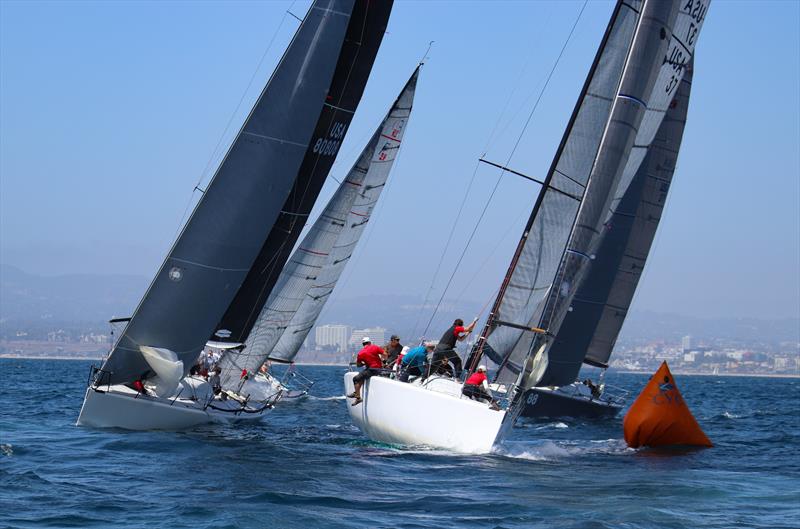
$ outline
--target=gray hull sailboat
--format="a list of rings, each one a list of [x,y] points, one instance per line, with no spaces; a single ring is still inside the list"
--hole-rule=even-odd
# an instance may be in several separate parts
[[[79,425],[136,429],[182,428],[220,418],[258,416],[270,409],[280,394],[259,403],[227,398],[203,378],[187,375],[231,306],[253,310],[238,298],[256,288],[257,296],[269,294],[271,283],[251,280],[254,268],[262,272],[264,258],[280,270],[286,259],[283,252],[273,250],[278,231],[286,229],[287,206],[308,199],[313,204],[318,190],[297,199],[298,182],[314,187],[308,182],[321,177],[314,167],[330,167],[362,92],[392,9],[389,1],[373,9],[366,0],[316,0],[302,21],[294,37],[160,269],[101,368],[93,368],[78,421]],[[339,107],[344,99],[353,104],[348,108]],[[287,235],[283,242],[290,247],[294,243]]]
[[[283,391],[284,399],[303,396],[312,382],[293,371],[288,371],[285,379],[279,381],[259,368],[267,361],[291,364],[334,289],[358,242],[386,183],[400,147],[412,109],[419,71],[417,67],[353,166],[289,260],[241,349],[230,350],[221,358],[222,385],[242,395],[266,395],[277,390]]]
[[[674,168],[686,118],[693,50],[708,8],[708,1],[671,2],[648,0],[618,3],[556,155],[541,190],[480,339],[467,365],[474,370],[484,354],[498,366],[494,381],[514,400],[516,416],[617,414],[620,402],[602,399],[587,386],[583,392],[574,383],[584,359],[606,365],[632,296],[654,235]]]

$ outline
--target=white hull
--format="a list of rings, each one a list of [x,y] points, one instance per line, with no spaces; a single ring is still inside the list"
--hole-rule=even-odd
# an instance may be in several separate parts
[[[493,410],[485,403],[477,402],[461,396],[461,384],[449,379],[439,378],[429,379],[425,387],[412,383],[405,383],[373,375],[362,388],[363,403],[351,407],[353,399],[347,398],[348,410],[353,421],[360,430],[372,440],[391,444],[424,445],[466,453],[485,453],[490,451],[498,439],[506,412]],[[357,374],[349,371],[344,378],[346,395],[354,391],[352,378]]]
[[[103,428],[119,428],[131,430],[178,430],[190,428],[206,423],[243,419],[259,419],[271,408],[266,408],[254,413],[236,412],[241,406],[233,400],[225,401],[215,400],[207,408],[200,402],[181,398],[175,399],[141,395],[124,385],[115,385],[108,387],[88,387],[76,425]]]

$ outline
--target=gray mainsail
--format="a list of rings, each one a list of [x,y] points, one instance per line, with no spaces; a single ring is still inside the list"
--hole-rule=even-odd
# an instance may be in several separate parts
[[[245,348],[240,351],[228,351],[222,359],[223,385],[230,387],[240,379],[242,371],[253,372],[268,358],[284,361],[292,360],[336,283],[363,229],[387,179],[400,145],[410,113],[418,76],[418,68],[412,75],[387,115],[375,132],[356,162],[292,256],[280,276],[245,343]]]
[[[639,281],[659,223],[673,176],[685,126],[690,95],[693,65],[693,58],[644,161],[614,210],[588,274],[572,300],[572,311],[568,312],[550,350],[550,357],[559,359],[561,363],[571,366],[575,378],[578,374],[581,361],[599,367],[606,367],[629,308]]]
[[[683,76],[708,6],[708,2],[661,2],[649,0],[637,3],[619,2],[589,80],[588,95],[598,79],[605,79],[607,111],[599,116],[591,135],[584,135],[578,145],[593,147],[575,152],[573,167],[560,168],[580,119],[585,97],[581,101],[540,196],[496,304],[485,350],[500,366],[497,379],[503,382],[516,382],[522,389],[535,385],[565,385],[574,381],[573,365],[566,366],[549,351],[553,334],[557,333],[600,242],[606,225],[646,155],[668,107]],[[613,42],[624,42],[624,48],[614,48],[621,76],[598,76],[604,58]],[[572,195],[572,203],[564,200],[546,209],[553,186]],[[628,21],[634,26],[623,26],[627,31],[617,31],[618,24]],[[507,300],[508,291],[524,293]],[[550,176],[554,171],[562,177],[563,183]],[[526,268],[517,275],[520,265]]]
[[[175,352],[187,371],[199,355],[247,274],[263,244],[294,182],[325,100],[353,7],[353,0],[317,0],[312,5],[277,67],[143,298],[103,365],[110,383],[123,383],[153,375],[141,352],[141,347],[165,348]]]
[[[590,267],[608,224],[649,149],[686,70],[686,65],[690,61],[708,4],[697,0],[679,3],[647,0],[643,5],[635,37],[630,50],[623,75],[575,223],[553,284],[543,305],[537,327],[549,330],[549,335],[535,334],[522,372],[516,384],[523,389],[536,385],[558,386],[574,382],[572,367],[549,353],[553,334],[557,333],[564,318],[571,308],[572,299]]]
[[[482,335],[478,356],[483,353],[499,366],[496,381],[508,383],[515,381],[520,366],[527,355],[533,337],[531,332],[523,330],[539,318],[540,306],[551,286],[578,209],[580,201],[610,113],[614,94],[620,81],[628,50],[635,31],[641,2],[622,3],[618,2],[557,152],[511,263],[508,272]],[[477,365],[476,360],[471,362],[473,370]]]

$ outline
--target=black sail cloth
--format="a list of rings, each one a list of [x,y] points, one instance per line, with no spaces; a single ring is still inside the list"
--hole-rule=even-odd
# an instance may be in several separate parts
[[[229,339],[235,342],[244,342],[250,333],[298,239],[331,168],[365,88],[373,63],[385,32],[392,7],[392,1],[356,0],[353,11],[326,100],[293,187],[281,210],[280,215],[265,241],[257,258],[247,277],[218,325],[218,329],[230,332]]]
[[[313,143],[315,126],[323,109],[349,23],[354,0],[317,0],[311,7],[250,114],[126,327],[104,363],[104,382],[123,383],[151,375],[152,371],[141,353],[141,346],[164,348],[174,352],[187,370],[198,356],[250,270],[292,189],[307,150]]]

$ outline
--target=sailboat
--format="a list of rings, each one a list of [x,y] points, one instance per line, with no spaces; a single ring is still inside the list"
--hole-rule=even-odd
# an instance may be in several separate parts
[[[386,183],[400,147],[412,108],[420,67],[417,67],[351,169],[289,260],[242,347],[227,351],[220,362],[223,388],[233,388],[240,395],[268,395],[277,391],[283,392],[285,398],[299,397],[305,393],[305,388],[296,389],[259,369],[266,362],[292,363],[307,335],[314,325],[350,258]]]
[[[549,383],[546,378],[526,393],[522,417],[607,417],[617,415],[624,405],[627,392],[618,388],[608,388],[604,382],[604,375],[616,341],[629,309],[660,220],[674,172],[686,121],[694,62],[692,58],[644,161],[620,200],[603,232],[603,238],[592,262],[590,270],[573,298],[571,308],[559,329],[549,353],[551,360],[550,373],[558,372],[557,379]],[[581,363],[602,369],[599,380],[577,379]],[[565,386],[557,383],[571,378],[577,381]]]
[[[247,327],[249,314],[268,297],[323,183],[359,102],[387,24],[392,5],[391,1],[375,3],[364,0],[315,0],[272,75],[140,303],[100,368],[93,368],[77,425],[139,429],[177,429],[215,420],[259,417],[273,407],[280,393],[257,403],[214,390],[204,378],[187,376],[212,335],[229,337]]]
[[[686,73],[709,2],[704,0],[680,1],[644,0],[618,2],[553,162],[547,174],[477,346],[467,365],[474,370],[484,353],[498,364],[495,389],[501,398],[501,409],[464,397],[460,381],[436,376],[408,383],[374,375],[363,387],[363,403],[349,407],[354,423],[373,440],[390,443],[430,445],[464,452],[486,452],[501,440],[523,410],[527,391],[544,383],[570,384],[575,379],[557,380],[559,360],[550,354],[560,327],[603,239],[603,232],[652,147],[654,139]],[[354,372],[345,374],[345,392],[352,392]]]

